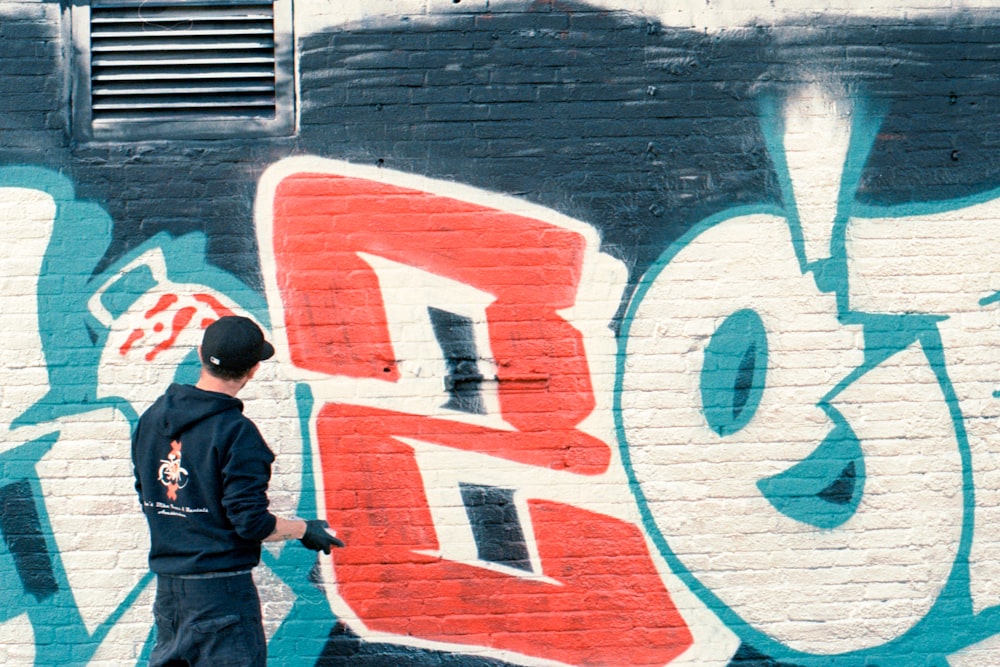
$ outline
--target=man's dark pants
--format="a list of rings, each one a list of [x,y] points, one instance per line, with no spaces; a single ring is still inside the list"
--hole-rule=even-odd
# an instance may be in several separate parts
[[[266,663],[266,641],[263,629],[259,597],[250,572],[233,575],[197,578],[158,576],[156,598],[153,609],[157,633],[157,640],[150,657],[149,667],[179,667],[183,665],[194,667],[264,667]]]

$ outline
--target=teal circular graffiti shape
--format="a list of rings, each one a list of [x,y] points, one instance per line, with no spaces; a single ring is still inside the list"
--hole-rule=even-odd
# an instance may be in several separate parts
[[[703,409],[708,424],[718,435],[723,436],[734,433],[751,421],[764,391],[767,361],[767,337],[763,322],[755,311],[744,308],[727,317],[715,332],[705,350],[700,380],[700,386]]]

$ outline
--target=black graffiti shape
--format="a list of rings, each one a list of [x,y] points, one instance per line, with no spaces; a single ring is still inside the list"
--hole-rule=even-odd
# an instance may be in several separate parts
[[[837,478],[823,490],[816,494],[820,498],[828,502],[839,505],[848,505],[852,500],[856,486],[856,468],[855,464],[852,460],[843,469]]]
[[[801,667],[792,663],[780,662],[758,651],[751,646],[745,644],[741,644],[737,652],[733,657],[728,667]]]
[[[28,481],[23,480],[0,488],[0,530],[3,534],[4,541],[13,558],[15,567],[24,587],[25,592],[34,596],[36,600],[41,601],[53,595],[58,589],[45,539],[42,530],[31,487]]]
[[[744,354],[741,360],[735,382],[733,398],[733,421],[736,422],[745,407],[751,391],[756,367],[756,344],[750,344]]]
[[[479,371],[477,363],[478,355],[475,343],[473,322],[470,318],[428,306],[428,311],[435,336],[442,351],[448,372],[445,378],[445,387],[450,397],[444,407],[472,414],[486,414],[481,392],[481,385],[484,378]]]
[[[477,548],[479,559],[531,572],[532,569],[522,526],[513,500],[513,490],[485,485],[477,485],[461,483],[460,487],[464,505],[469,518]]]
[[[322,653],[313,667],[513,667],[512,663],[502,662],[491,658],[418,648],[388,643],[368,643],[361,639],[342,622],[337,622],[331,630],[329,637]]]

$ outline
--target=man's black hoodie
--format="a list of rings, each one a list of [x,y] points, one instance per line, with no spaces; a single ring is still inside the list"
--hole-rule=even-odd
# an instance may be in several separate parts
[[[151,531],[150,568],[159,575],[184,575],[247,570],[259,564],[262,541],[273,532],[277,519],[269,512],[267,490],[274,456],[252,421],[243,415],[243,402],[232,396],[174,383],[141,417],[132,437],[132,456],[137,492]]]

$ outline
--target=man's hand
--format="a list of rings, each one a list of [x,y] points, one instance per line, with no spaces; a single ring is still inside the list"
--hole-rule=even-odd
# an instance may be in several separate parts
[[[322,551],[326,554],[331,553],[331,547],[344,547],[345,543],[333,535],[328,529],[328,521],[316,519],[306,521],[306,530],[300,541],[306,548],[316,551]]]

